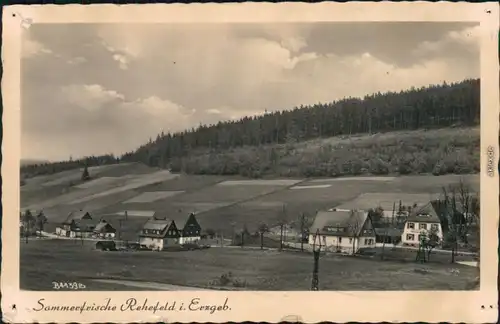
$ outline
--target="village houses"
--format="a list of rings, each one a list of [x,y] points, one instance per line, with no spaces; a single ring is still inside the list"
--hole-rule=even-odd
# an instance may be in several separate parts
[[[79,211],[71,212],[63,223],[56,228],[56,234],[60,236],[72,238],[91,238],[95,237],[111,239],[115,238],[116,231],[111,224],[102,219],[98,221],[93,219],[90,213],[86,211],[80,210]]]
[[[431,202],[430,202],[422,206],[418,206],[413,209],[407,219],[404,228],[401,241],[406,245],[418,246],[423,234],[427,237],[431,233],[435,235],[442,241],[443,237],[443,231],[440,219],[437,214],[434,207]]]
[[[331,209],[326,211],[319,211],[316,216],[313,224],[309,232],[309,244],[313,245],[316,239],[317,232],[320,236],[319,240],[326,251],[337,252],[351,254],[357,253],[362,248],[371,248],[375,247],[375,232],[372,224],[367,212],[355,210],[341,210]]]

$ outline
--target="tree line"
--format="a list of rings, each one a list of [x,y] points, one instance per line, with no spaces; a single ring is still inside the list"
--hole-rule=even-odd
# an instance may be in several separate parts
[[[480,79],[469,79],[458,83],[434,85],[397,92],[377,93],[358,98],[351,97],[328,103],[318,103],[313,105],[296,107],[292,110],[268,112],[260,116],[247,116],[238,120],[224,121],[208,125],[201,124],[196,128],[175,133],[160,133],[152,140],[133,151],[124,154],[118,158],[110,155],[21,167],[21,172],[28,176],[54,173],[79,167],[109,164],[120,162],[141,162],[151,167],[169,168],[190,173],[199,173],[188,169],[185,165],[194,152],[203,152],[214,153],[229,152],[240,147],[258,147],[283,144],[290,145],[307,140],[337,136],[348,136],[361,133],[373,134],[378,133],[405,130],[427,129],[478,125],[480,117]],[[212,171],[211,173],[221,173],[225,170]]]

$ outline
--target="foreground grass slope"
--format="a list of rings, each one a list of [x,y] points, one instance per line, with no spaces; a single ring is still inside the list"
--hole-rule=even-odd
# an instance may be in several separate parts
[[[216,248],[200,251],[162,253],[146,252],[135,252],[129,253],[92,251],[89,245],[80,245],[70,241],[48,240],[21,245],[21,289],[50,290],[52,281],[61,281],[66,280],[84,282],[90,290],[107,289],[101,285],[92,282],[92,278],[105,278],[128,279],[200,287],[210,287],[219,285],[221,276],[231,271],[232,277],[242,284],[242,288],[252,290],[309,290],[311,281],[312,257],[309,253],[250,250],[238,248]],[[477,275],[477,268],[440,263],[422,264],[372,260],[324,255],[321,259],[320,272],[320,290],[459,290],[472,289],[468,287]]]

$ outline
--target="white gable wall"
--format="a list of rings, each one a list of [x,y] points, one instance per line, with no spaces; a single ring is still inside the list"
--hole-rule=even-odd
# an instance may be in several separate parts
[[[408,221],[405,225],[404,231],[402,235],[402,244],[417,245],[419,244],[419,235],[424,233],[427,234],[431,229],[432,224],[437,227],[437,234],[440,240],[444,239],[443,238],[443,233],[442,228],[440,223],[415,222]]]

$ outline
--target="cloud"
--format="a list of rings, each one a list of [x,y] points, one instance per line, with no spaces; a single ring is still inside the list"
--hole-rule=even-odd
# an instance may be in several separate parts
[[[81,56],[76,56],[78,57],[71,58],[67,60],[68,65],[69,64],[76,65],[83,64],[87,62],[88,62],[87,59]]]
[[[463,55],[463,52],[469,52],[478,55],[480,48],[480,26],[475,26],[459,30],[449,31],[442,39],[435,41],[422,41],[412,52],[413,55],[427,58],[433,56],[448,52],[448,53],[458,55]]]
[[[119,153],[134,148],[161,131],[177,131],[195,127],[202,123],[210,123],[299,106],[331,101],[350,96],[362,96],[375,92],[395,91],[448,81],[452,82],[479,76],[478,28],[469,24],[359,24],[322,24],[278,24],[274,25],[246,24],[184,24],[86,25],[72,24],[65,28],[33,25],[29,30],[29,39],[52,51],[53,55],[33,55],[23,63],[23,139],[23,147],[32,152],[40,145],[60,148],[46,154],[66,156],[110,151]]]

